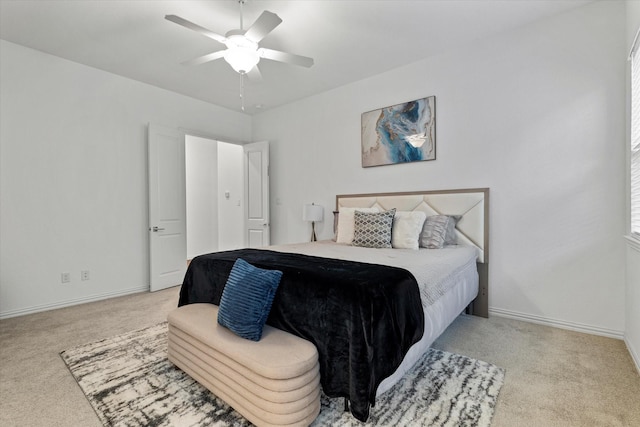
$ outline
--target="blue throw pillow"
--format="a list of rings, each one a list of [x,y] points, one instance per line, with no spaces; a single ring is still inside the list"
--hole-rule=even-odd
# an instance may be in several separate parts
[[[261,339],[263,328],[269,314],[275,294],[279,285],[282,275],[282,271],[261,269],[250,264],[239,257],[235,262],[227,281],[221,297],[218,315],[218,323],[226,327],[239,336],[250,340],[257,341]]]

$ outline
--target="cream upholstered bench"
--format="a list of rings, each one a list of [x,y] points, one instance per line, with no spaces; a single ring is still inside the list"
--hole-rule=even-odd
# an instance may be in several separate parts
[[[211,304],[189,304],[173,310],[168,316],[169,331],[168,350],[169,360],[257,426],[308,426],[320,412],[320,379],[317,349],[312,343],[289,333],[266,325],[260,341],[253,341],[242,338],[217,323],[218,306]]]

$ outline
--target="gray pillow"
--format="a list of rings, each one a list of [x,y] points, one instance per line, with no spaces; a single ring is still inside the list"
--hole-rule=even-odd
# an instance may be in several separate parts
[[[447,223],[447,228],[446,232],[444,245],[457,245],[457,237],[455,231],[456,226],[462,217],[461,215],[449,215],[448,217],[449,219]]]
[[[355,211],[354,216],[354,238],[352,242],[353,246],[376,248],[391,248],[392,227],[396,209],[395,208],[384,212],[370,213]]]
[[[433,215],[426,218],[420,238],[420,247],[432,249],[440,249],[447,245],[453,245],[457,244],[457,237],[455,233],[455,227],[457,223],[462,217],[458,215]]]

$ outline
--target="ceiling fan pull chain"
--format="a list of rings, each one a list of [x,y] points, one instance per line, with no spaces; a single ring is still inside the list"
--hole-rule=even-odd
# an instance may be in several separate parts
[[[244,113],[245,110],[244,95],[244,73],[240,73],[240,93],[241,105],[241,109]]]

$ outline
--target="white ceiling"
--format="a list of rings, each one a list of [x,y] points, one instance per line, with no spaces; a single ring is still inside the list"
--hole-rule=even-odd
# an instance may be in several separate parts
[[[248,0],[243,8],[245,28],[252,24],[265,9],[278,14],[283,22],[261,42],[261,46],[312,57],[316,64],[310,69],[264,60],[259,63],[263,81],[245,83],[246,112],[252,114],[261,110],[284,104],[402,66],[483,37],[508,30],[588,3],[594,0]],[[166,14],[174,14],[221,34],[239,27],[239,3],[233,0],[0,0],[0,37],[5,40],[218,105],[240,111],[240,76],[222,59],[198,66],[186,67],[181,62],[224,48],[221,44],[164,19]]]

